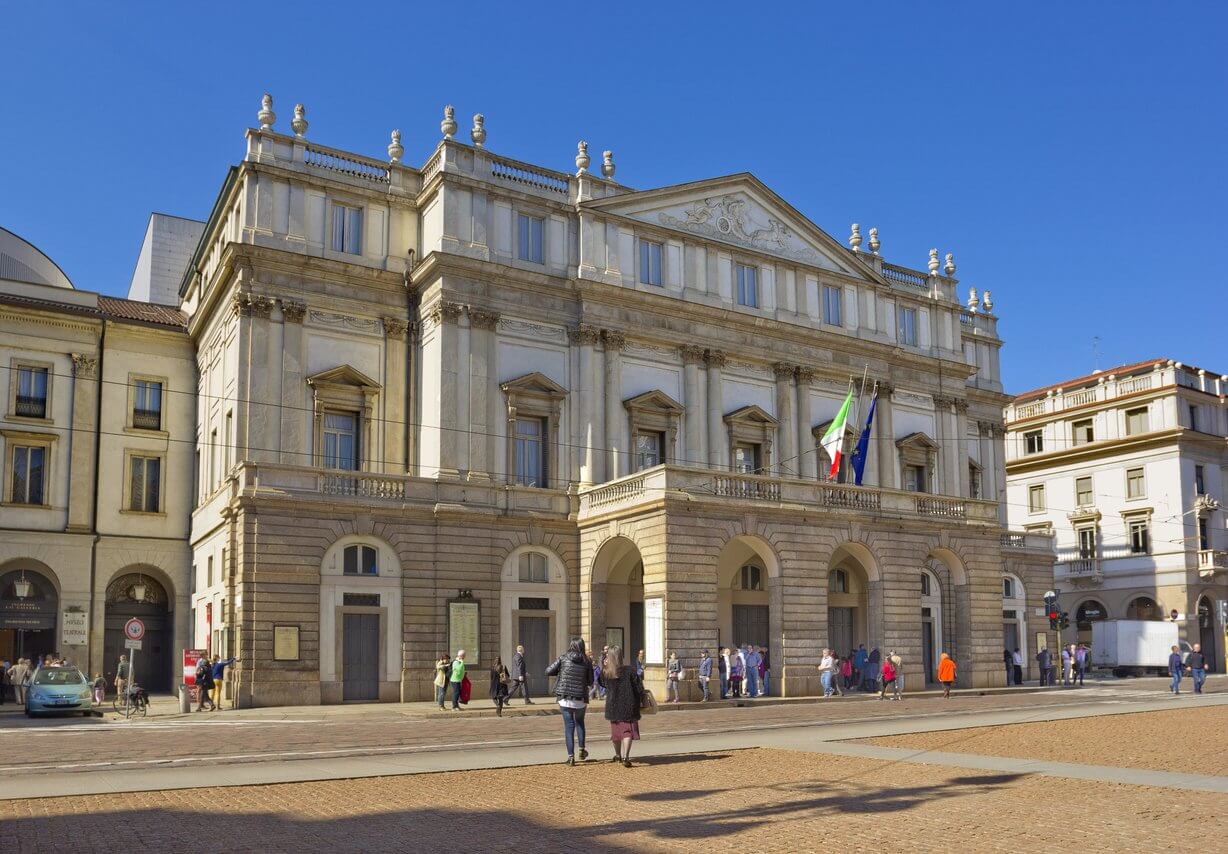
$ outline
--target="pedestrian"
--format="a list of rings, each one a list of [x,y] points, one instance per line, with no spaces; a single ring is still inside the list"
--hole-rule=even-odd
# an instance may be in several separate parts
[[[436,702],[440,710],[444,710],[444,704],[451,666],[450,659],[447,653],[441,653],[437,658],[435,664],[435,675],[434,682]]]
[[[823,693],[823,698],[827,698],[833,695],[833,675],[835,664],[830,648],[824,648],[822,654],[821,660],[818,666]]]
[[[1004,648],[1003,659],[1005,670],[1005,682],[1006,686],[1010,686],[1012,682],[1013,668],[1013,659],[1012,654],[1009,649]]]
[[[724,700],[729,698],[729,683],[730,657],[728,648],[722,647],[719,652],[718,668],[718,672],[720,684],[720,699]]]
[[[670,651],[667,664],[667,702],[678,703],[680,694],[679,689],[679,683],[682,676],[682,668],[675,651]]]
[[[841,664],[841,660],[838,654],[838,651],[833,648],[831,652],[832,665],[831,678],[832,691],[834,696],[843,696],[844,692],[841,690],[839,675]]]
[[[126,655],[121,655],[118,661],[115,682],[117,694],[121,700],[124,696],[127,688],[129,673],[129,667]]]
[[[465,659],[466,651],[462,649],[457,651],[456,656],[451,662],[449,676],[452,692],[452,710],[462,710],[461,698],[463,683],[465,679]]]
[[[510,672],[511,680],[506,702],[508,706],[512,697],[519,693],[526,705],[533,704],[528,695],[527,676],[527,664],[525,656],[525,650],[523,645],[517,645]]]
[[[1081,688],[1084,684],[1084,677],[1087,667],[1087,660],[1088,650],[1085,644],[1079,644],[1075,650],[1075,669],[1078,683]]]
[[[937,670],[937,676],[938,680],[943,687],[943,697],[949,699],[951,690],[956,678],[956,662],[945,652],[941,654]]]
[[[639,724],[644,696],[642,682],[635,667],[623,667],[621,647],[614,645],[610,649],[605,668],[605,678],[608,694],[605,709],[605,717],[610,723],[611,737],[614,747],[614,762],[620,762],[627,768],[632,767],[631,756],[632,742],[640,738]]]
[[[1172,678],[1171,691],[1174,695],[1179,695],[1184,666],[1179,648],[1176,644],[1171,647],[1171,653],[1168,660],[1168,667],[1169,673]]]
[[[30,681],[29,659],[19,658],[14,666],[9,669],[8,674],[10,682],[14,689],[16,704],[24,706],[26,697],[26,689]]]
[[[872,692],[877,690],[880,673],[881,653],[877,647],[873,647],[868,655],[866,669],[866,681],[868,686],[868,690]]]
[[[1189,669],[1193,680],[1194,694],[1202,694],[1202,689],[1206,676],[1206,656],[1202,653],[1200,644],[1194,644],[1186,662]]]
[[[1012,654],[1012,659],[1014,675],[1014,683],[1017,687],[1023,684],[1023,657],[1020,648],[1016,647]]]
[[[840,676],[846,691],[852,689],[854,668],[852,655],[841,659],[840,670]]]
[[[221,710],[221,700],[224,682],[224,676],[226,668],[234,664],[236,659],[233,657],[225,660],[221,660],[219,655],[215,655],[213,659],[212,670],[212,679],[214,684],[212,705],[214,711]]]
[[[11,682],[8,673],[12,666],[7,659],[0,659],[0,705],[4,704],[9,696],[11,690],[10,686]]]
[[[898,654],[895,650],[891,650],[886,658],[891,662],[895,675],[893,699],[898,700],[902,699],[902,693],[904,689],[904,674],[902,664],[902,656]]]
[[[575,749],[578,741],[580,762],[587,759],[585,721],[592,664],[586,653],[586,647],[582,638],[576,637],[571,639],[568,650],[546,668],[546,675],[555,677],[555,696],[563,717],[568,766],[575,766]]]
[[[759,657],[756,647],[743,644],[741,650],[745,664],[745,677],[746,693],[748,697],[755,698],[759,695],[758,676]]]
[[[730,697],[736,699],[742,697],[742,684],[744,676],[744,660],[739,652],[736,648],[730,650],[729,659],[729,693]]]
[[[770,696],[770,668],[768,648],[764,646],[759,647],[760,661],[759,665],[762,689],[761,693],[765,696]]]
[[[508,669],[503,663],[500,657],[496,657],[490,671],[490,695],[495,705],[497,716],[502,716],[502,709],[507,701],[510,676]]]
[[[93,701],[95,705],[101,705],[105,702],[106,683],[104,678],[101,673],[96,673],[92,686],[93,692]]]
[[[853,657],[854,678],[859,686],[859,690],[864,690],[865,686],[865,678],[864,674],[868,661],[868,654],[865,648],[864,644],[860,644]]]
[[[1048,648],[1044,648],[1037,653],[1036,657],[1040,672],[1040,678],[1039,685],[1043,687],[1049,684],[1052,672],[1052,654]]]
[[[640,649],[638,652],[635,665],[637,675],[642,682],[646,667],[646,657],[644,649]]]
[[[211,695],[214,685],[212,664],[207,655],[198,660],[195,677],[195,683],[198,693],[198,704],[195,712],[202,712],[207,702],[211,710],[214,706]]]
[[[697,670],[699,683],[701,688],[703,702],[709,702],[711,698],[709,684],[712,671],[712,660],[707,649],[703,649]]]
[[[1074,664],[1073,645],[1065,646],[1064,644],[1060,652],[1062,670],[1063,686],[1066,687],[1073,685],[1073,668]]]
[[[894,683],[897,675],[889,658],[882,661],[881,674],[881,686],[879,698],[881,700],[885,699],[889,686],[894,690]],[[893,694],[892,700],[898,699]]]

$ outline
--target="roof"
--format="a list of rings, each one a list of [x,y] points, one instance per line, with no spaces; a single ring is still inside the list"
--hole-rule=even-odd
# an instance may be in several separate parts
[[[73,285],[61,268],[48,256],[31,243],[5,228],[0,227],[0,278],[73,290]]]
[[[1049,391],[1059,389],[1069,389],[1093,382],[1098,382],[1101,377],[1111,374],[1120,375],[1153,368],[1157,365],[1166,364],[1170,360],[1163,358],[1158,358],[1122,365],[1105,370],[1098,371],[1073,379],[1021,393],[1014,398],[1015,403],[1046,396]]]
[[[186,328],[187,318],[183,312],[167,306],[131,300],[99,295],[98,299],[99,307],[106,315],[112,318],[180,328]]]

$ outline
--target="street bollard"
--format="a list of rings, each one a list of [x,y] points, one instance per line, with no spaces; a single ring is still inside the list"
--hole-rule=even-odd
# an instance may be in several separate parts
[[[191,711],[190,706],[191,699],[189,686],[185,684],[181,684],[179,694],[179,709],[180,713],[188,713]]]

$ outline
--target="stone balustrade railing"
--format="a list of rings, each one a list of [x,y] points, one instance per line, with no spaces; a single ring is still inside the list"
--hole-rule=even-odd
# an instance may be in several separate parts
[[[645,478],[640,476],[595,489],[587,494],[588,505],[595,508],[627,500],[637,499],[643,496],[645,492]]]
[[[491,155],[490,160],[490,174],[496,179],[557,194],[566,199],[569,194],[569,176],[523,163]]]
[[[390,184],[390,172],[386,163],[330,149],[308,144],[305,151],[304,160],[307,166],[379,184]]]
[[[884,277],[893,282],[913,288],[929,291],[929,282],[926,276],[903,267],[885,262],[882,263],[882,273]]]

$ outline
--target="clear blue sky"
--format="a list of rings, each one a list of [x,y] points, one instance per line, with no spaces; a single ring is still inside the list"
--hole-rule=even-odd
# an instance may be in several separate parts
[[[750,170],[842,242],[852,221],[879,228],[887,259],[923,268],[930,246],[955,253],[962,287],[991,288],[1002,324],[1004,382],[1014,392],[1068,378],[1093,368],[1092,337],[1101,337],[1100,367],[1163,355],[1228,373],[1225,236],[1228,232],[1228,3],[803,3],[788,11],[776,4],[653,4],[304,3],[213,4],[174,11],[183,4],[8,3],[0,75],[6,85],[0,117],[0,222],[52,256],[80,288],[124,294],[150,211],[204,219],[267,89],[284,130],[296,101],[306,103],[312,140],[381,157],[393,126],[403,130],[408,162],[421,164],[438,139],[442,105],[454,103],[463,132],[474,111],[486,114],[491,150],[553,168],[570,169],[577,138],[615,151],[621,180],[639,189]]]

